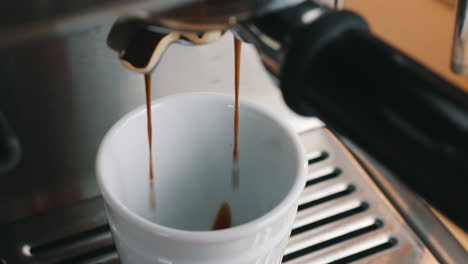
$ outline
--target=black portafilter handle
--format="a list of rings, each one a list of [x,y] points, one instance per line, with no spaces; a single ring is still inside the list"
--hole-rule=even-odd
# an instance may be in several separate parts
[[[350,140],[397,176],[400,180],[463,228],[468,231],[468,96],[463,91],[396,49],[374,36],[369,30],[364,20],[352,12],[342,11],[327,13],[295,34],[284,64],[281,80],[281,87],[285,100],[290,108],[303,115],[319,117],[333,130]]]

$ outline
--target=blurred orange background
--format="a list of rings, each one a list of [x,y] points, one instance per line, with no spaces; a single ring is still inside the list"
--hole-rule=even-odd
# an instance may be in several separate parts
[[[457,0],[346,0],[346,8],[356,11],[365,17],[370,25],[372,30],[381,37],[438,73],[450,80],[461,88],[468,92],[468,77],[463,76],[459,76],[451,72],[450,65],[451,50],[455,21],[456,6]]]

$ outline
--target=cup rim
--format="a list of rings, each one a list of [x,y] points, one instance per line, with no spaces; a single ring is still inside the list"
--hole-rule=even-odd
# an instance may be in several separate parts
[[[115,123],[107,132],[101,142],[98,149],[96,161],[96,172],[97,182],[102,195],[107,205],[114,210],[127,221],[135,224],[137,228],[142,229],[146,232],[152,233],[176,240],[180,240],[203,243],[210,243],[235,239],[245,236],[246,233],[250,233],[260,228],[269,224],[283,214],[285,210],[289,209],[291,204],[296,203],[305,186],[305,176],[307,169],[305,150],[297,134],[289,124],[279,118],[271,111],[263,107],[244,98],[240,98],[239,102],[241,106],[246,107],[263,115],[277,123],[279,127],[285,130],[286,134],[294,145],[296,152],[297,159],[296,164],[296,174],[292,185],[285,197],[272,209],[265,214],[248,222],[227,229],[217,230],[196,231],[184,230],[169,227],[152,222],[140,216],[129,209],[112,193],[107,185],[103,182],[101,162],[103,158],[103,150],[109,143],[110,138],[122,128],[126,125],[128,121],[146,112],[146,105],[142,105],[126,114]],[[204,96],[216,97],[222,99],[231,99],[234,97],[229,94],[210,92],[188,92],[184,93],[178,93],[153,100],[151,104],[152,112],[158,106],[172,100],[179,100],[185,98]]]

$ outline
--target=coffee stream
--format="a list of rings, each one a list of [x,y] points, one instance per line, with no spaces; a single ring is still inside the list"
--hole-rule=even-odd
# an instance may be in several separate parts
[[[234,188],[238,188],[240,179],[239,162],[239,148],[238,144],[239,134],[239,98],[240,76],[240,63],[242,42],[236,38],[234,38],[235,58],[235,100],[234,123],[234,142],[233,157],[232,180],[232,184]]]
[[[238,147],[239,139],[239,98],[240,76],[241,48],[242,42],[236,38],[234,38],[235,66],[235,98],[234,121],[234,140],[233,157],[232,180],[232,184],[234,188],[238,188],[240,179],[239,160],[239,145]],[[232,214],[230,205],[227,202],[223,202],[218,210],[215,220],[212,227],[212,230],[219,230],[228,228],[232,227]]]
[[[239,138],[239,98],[240,76],[240,63],[242,42],[234,37],[235,65],[235,99],[234,122],[234,141],[233,156],[232,179],[232,184],[234,188],[238,188],[240,179],[239,160],[239,148],[238,144]],[[152,145],[152,127],[151,104],[151,74],[145,74],[146,103],[147,113],[147,117],[148,139],[149,145],[150,193],[150,202],[153,209],[156,207],[156,202],[154,184],[153,150]],[[229,228],[232,226],[232,218],[231,207],[227,202],[223,202],[218,210],[213,224],[211,230],[217,230]]]
[[[148,132],[149,152],[149,162],[150,194],[150,198],[151,208],[155,209],[156,205],[156,202],[154,186],[154,174],[153,159],[152,136],[152,122],[151,99],[151,80],[152,82],[151,74],[146,74],[144,75],[145,79],[146,100],[147,116],[147,128]]]

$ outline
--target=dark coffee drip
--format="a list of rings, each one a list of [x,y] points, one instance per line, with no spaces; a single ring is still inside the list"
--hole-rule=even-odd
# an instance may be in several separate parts
[[[234,42],[235,68],[235,98],[234,121],[234,140],[233,157],[232,180],[232,184],[234,188],[238,188],[240,180],[239,157],[239,143],[238,145],[239,137],[239,99],[240,77],[240,72],[241,52],[242,42],[236,38],[234,38]]]
[[[232,216],[231,209],[230,205],[226,202],[223,202],[217,212],[214,223],[213,224],[211,230],[217,230],[226,229],[232,227]]]
[[[156,207],[156,202],[154,186],[154,173],[153,160],[152,137],[152,123],[151,100],[151,80],[152,82],[151,74],[146,74],[144,75],[145,79],[146,101],[147,115],[147,128],[149,147],[149,167],[150,193],[150,197],[151,207],[154,208]]]

